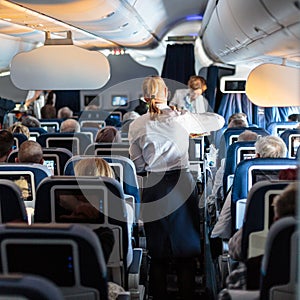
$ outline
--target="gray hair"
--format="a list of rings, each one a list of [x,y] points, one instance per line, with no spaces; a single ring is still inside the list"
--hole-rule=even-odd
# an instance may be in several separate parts
[[[76,132],[80,132],[80,125],[77,120],[72,119],[68,119],[64,121],[61,124],[60,128],[60,132],[68,132],[72,133]]]
[[[255,132],[248,130],[246,130],[242,132],[238,137],[238,141],[256,141],[258,138],[258,134]]]
[[[259,137],[256,143],[255,142],[256,153],[262,158],[275,158],[286,157],[287,153],[287,148],[284,142],[280,137],[274,136],[265,136],[263,137]]]

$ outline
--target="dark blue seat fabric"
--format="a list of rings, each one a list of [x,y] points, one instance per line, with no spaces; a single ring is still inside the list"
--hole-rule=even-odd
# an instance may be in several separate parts
[[[224,193],[227,189],[227,180],[229,175],[234,174],[238,162],[242,160],[239,156],[239,154],[241,150],[242,149],[247,150],[245,149],[249,148],[249,150],[255,150],[255,141],[240,141],[232,144],[228,146],[226,157],[226,161],[225,166],[223,180],[223,187]]]
[[[78,224],[35,224],[31,225],[11,224],[9,225],[0,225],[0,243],[1,249],[6,249],[0,253],[2,263],[0,267],[1,274],[6,268],[6,273],[18,272],[19,273],[29,273],[42,276],[52,281],[59,287],[66,298],[75,299],[80,298],[108,300],[107,285],[107,269],[102,250],[101,244],[97,236],[91,229]]]
[[[86,135],[86,134],[78,132],[80,133],[48,133],[40,135],[37,139],[37,141],[43,148],[46,147],[55,147],[66,148],[71,151],[74,155],[81,154],[83,154],[85,150],[87,147],[91,142],[90,138]],[[78,141],[79,147],[77,150],[77,146],[76,141]]]
[[[286,145],[288,150],[288,157],[296,157],[296,153],[298,148],[300,144],[300,142],[296,140],[299,139],[300,141],[300,129],[288,129],[284,131],[280,136],[282,138]]]
[[[28,128],[30,132],[34,132],[39,133],[39,135],[46,133],[48,132],[43,128],[39,127],[28,127]]]
[[[298,123],[299,122],[290,122],[286,121],[288,122],[273,122],[268,125],[267,130],[270,134],[276,136],[280,136],[282,132],[286,130],[287,129],[293,129],[297,127]]]
[[[135,219],[138,220],[140,212],[140,195],[139,188],[135,166],[129,158],[115,155],[116,156],[99,156],[109,163],[117,163],[122,165],[124,174],[123,175],[123,190],[125,194],[133,196],[135,200]],[[76,163],[80,160],[84,158],[89,158],[98,157],[92,155],[88,156],[87,154],[83,156],[73,156],[67,163],[64,171],[64,175],[69,175],[74,176],[74,167]]]
[[[271,299],[269,295],[271,287],[287,284],[290,280],[291,270],[291,265],[292,253],[298,255],[298,243],[292,244],[293,236],[297,229],[297,220],[293,217],[284,217],[274,223],[271,227],[267,237],[265,252],[262,263],[261,276],[260,299],[265,300]],[[294,259],[294,264],[298,263],[297,259]],[[297,249],[292,249],[293,246]],[[298,239],[299,237],[299,231],[298,233]]]
[[[54,148],[50,147],[48,148],[43,148],[43,159],[45,160],[56,157],[58,158],[58,166],[56,166],[57,173],[54,173],[54,175],[63,175],[65,165],[70,158],[72,157],[72,153],[67,149],[63,148]],[[7,159],[7,162],[13,163],[18,154],[18,149],[12,151],[9,155]]]
[[[0,223],[15,222],[23,222],[28,223],[27,216],[25,206],[23,201],[21,198],[21,191],[19,187],[15,183],[5,179],[0,179]]]
[[[129,144],[127,143],[93,143],[95,144],[90,144],[86,149],[84,153],[86,155],[98,155],[102,156],[119,155],[129,158]]]
[[[233,229],[235,232],[236,220],[236,204],[239,200],[243,199],[247,199],[247,196],[250,189],[255,182],[253,181],[271,180],[278,179],[278,175],[279,171],[284,169],[296,167],[299,163],[296,159],[282,158],[253,158],[255,159],[246,160],[242,161],[237,165],[234,177],[232,188],[231,208],[232,222]],[[254,177],[254,172],[257,172],[256,179]]]
[[[15,133],[13,134],[14,140],[14,144],[16,148],[19,148],[20,146],[23,142],[28,140],[26,135],[25,135],[21,133]]]
[[[7,275],[0,275],[0,297],[6,297],[10,299],[9,297],[14,297],[22,299],[23,298],[33,300],[62,300],[64,299],[63,295],[58,287],[54,283],[43,277],[34,275],[26,275],[16,274],[12,275],[11,274]]]
[[[265,215],[265,201],[267,197],[267,193],[270,193],[272,190],[272,193],[281,192],[291,181],[262,181],[255,184],[251,189],[248,195],[247,200],[246,208],[243,222],[242,247],[242,256],[245,260],[248,256],[249,237],[251,233],[256,232],[262,231],[264,229]],[[272,203],[268,203],[270,207],[269,211],[273,211]],[[272,223],[274,220],[268,220],[268,223]],[[267,217],[269,218],[272,214],[269,213]]]
[[[220,160],[226,156],[226,152],[229,145],[233,143],[232,139],[237,140],[239,134],[240,134],[246,130],[249,130],[257,133],[258,135],[265,136],[269,135],[269,134],[265,129],[257,127],[252,126],[252,127],[233,128],[229,128],[225,130],[222,136],[220,141],[219,154],[219,160]]]

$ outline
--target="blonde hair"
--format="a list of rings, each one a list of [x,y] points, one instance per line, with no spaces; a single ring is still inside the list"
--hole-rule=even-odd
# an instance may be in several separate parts
[[[159,76],[154,76],[150,77],[147,77],[144,81],[142,86],[144,97],[144,98],[149,105],[150,118],[155,119],[157,115],[162,114],[161,110],[157,107],[157,103],[163,102],[167,102],[166,93],[167,88],[163,79]]]
[[[104,159],[100,158],[84,158],[76,163],[74,170],[76,176],[103,176],[112,178],[116,178],[113,170],[110,166]]]
[[[27,126],[23,125],[21,122],[17,122],[15,123],[8,128],[8,132],[9,130],[12,134],[17,133],[19,133],[24,134],[29,140],[30,135],[30,132]]]

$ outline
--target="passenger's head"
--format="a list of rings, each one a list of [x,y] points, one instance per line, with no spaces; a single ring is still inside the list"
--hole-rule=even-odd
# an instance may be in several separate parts
[[[10,131],[6,130],[0,130],[0,162],[5,162],[9,154],[12,150],[12,149],[14,142],[13,134]]]
[[[228,125],[228,128],[235,128],[248,127],[248,123],[247,119],[241,118],[239,119],[232,119]]]
[[[239,112],[240,113],[235,113],[230,116],[228,120],[228,124],[230,124],[231,121],[235,119],[245,119],[247,122],[247,115],[245,113]]]
[[[42,148],[40,144],[34,141],[29,140],[22,143],[19,148],[18,152],[18,156],[15,160],[17,161],[15,162],[26,163],[36,163],[43,164],[43,152]]]
[[[65,119],[73,117],[73,112],[69,107],[65,106],[65,107],[60,108],[57,113],[57,118],[61,119]]]
[[[258,134],[255,132],[248,130],[246,130],[242,132],[238,137],[238,141],[256,141],[258,137]]]
[[[56,118],[56,108],[52,105],[49,104],[45,105],[45,106],[41,108],[41,118],[44,119],[52,119]]]
[[[292,114],[288,116],[288,121],[291,122],[300,122],[300,114]]]
[[[8,128],[8,132],[9,130],[12,134],[17,133],[19,133],[24,134],[29,140],[30,134],[28,127],[24,125],[20,122],[17,122],[15,123]]]
[[[99,157],[100,158],[86,158],[81,160],[77,162],[74,168],[75,176],[104,176],[108,177],[115,178],[114,172],[108,163],[103,159]]]
[[[153,118],[157,115],[162,113],[158,106],[161,104],[167,104],[168,90],[168,89],[163,79],[159,76],[153,76],[151,77],[147,77],[144,81],[142,86],[144,98],[146,102],[147,102],[149,106],[149,110],[151,117],[152,118]]]
[[[118,143],[122,142],[121,135],[119,131],[113,126],[107,126],[99,130],[96,136],[95,141],[97,143]]]
[[[60,132],[64,132],[71,133],[80,132],[80,127],[79,122],[73,119],[68,119],[64,121],[61,124],[60,128]]]
[[[281,194],[276,196],[273,201],[272,205],[274,206],[274,221],[275,221],[283,217],[290,216],[295,216],[296,214],[296,205],[298,189],[297,187],[298,183],[297,182],[293,182],[286,187]]]
[[[38,128],[41,127],[40,123],[38,119],[32,116],[27,116],[21,119],[23,120],[21,121],[22,125],[29,127],[34,127]]]
[[[259,137],[256,143],[255,142],[256,154],[257,157],[266,158],[275,158],[286,157],[287,152],[287,148],[284,142],[280,137],[274,136],[266,136],[262,137]]]
[[[205,90],[206,92],[207,87],[205,79],[203,77],[195,75],[194,75],[190,77],[188,82],[188,86],[191,91],[194,95],[195,96],[201,95]]]

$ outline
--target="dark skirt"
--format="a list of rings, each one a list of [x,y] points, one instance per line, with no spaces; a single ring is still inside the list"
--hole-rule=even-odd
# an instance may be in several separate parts
[[[143,192],[142,216],[146,233],[147,247],[152,258],[168,258],[172,257],[176,258],[195,257],[200,255],[200,228],[199,199],[196,184],[192,175],[188,170],[178,170],[162,173],[149,173],[146,180]]]

